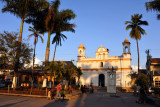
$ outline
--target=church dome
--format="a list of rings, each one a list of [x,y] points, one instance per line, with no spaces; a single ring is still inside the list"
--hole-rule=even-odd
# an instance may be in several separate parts
[[[99,47],[97,50],[98,53],[104,52],[108,52],[109,50],[103,47]]]

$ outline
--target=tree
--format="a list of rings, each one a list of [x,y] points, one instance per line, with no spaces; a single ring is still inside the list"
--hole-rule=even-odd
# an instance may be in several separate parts
[[[7,65],[9,69],[14,69],[18,66],[16,64],[17,56],[16,58],[17,48],[19,48],[17,44],[18,44],[18,38],[17,35],[19,34],[14,32],[10,33],[5,31],[2,33],[0,33],[0,41],[3,41],[3,45],[7,51],[0,50],[2,55],[1,56],[5,55],[4,54],[8,57],[3,61],[8,63],[8,65]],[[24,68],[25,68],[25,64],[29,64],[30,62],[31,57],[32,53],[32,49],[31,49],[29,44],[27,43],[22,42],[21,45],[21,50],[19,54],[18,52],[19,56],[19,62],[18,69],[21,70]],[[15,73],[16,76],[17,71],[14,71]],[[1,59],[0,62],[1,63],[2,63]],[[4,63],[3,63],[4,65],[6,64]]]
[[[80,76],[83,74],[80,67],[78,67],[76,73],[77,78],[78,76],[78,87],[79,85]]]
[[[149,80],[147,76],[148,75],[146,75],[142,73],[143,74],[139,74],[135,82],[136,84],[140,86],[145,88],[147,90],[149,87]]]
[[[38,41],[38,38],[40,38],[42,42],[42,44],[44,40],[43,40],[42,36],[41,36],[39,31],[37,30],[36,30],[30,26],[29,27],[29,31],[31,31],[33,33],[29,35],[28,39],[30,39],[33,35],[34,37],[34,47],[33,60],[32,73],[32,78],[34,79],[33,75],[34,69],[35,55],[36,45]]]
[[[59,70],[58,65],[58,63],[53,61],[52,62],[51,61],[49,65],[45,67],[45,70],[49,70],[50,72],[50,73],[51,80],[53,75],[53,86],[54,88],[55,77],[56,79],[58,75],[57,72]]]
[[[21,18],[21,23],[19,36],[18,40],[21,44],[22,40],[23,26],[24,21],[28,16],[29,10],[30,12],[32,7],[33,8],[36,1],[34,0],[1,0],[4,1],[6,3],[4,7],[3,9],[2,7],[2,12],[9,12],[20,18]]]
[[[53,59],[54,62],[55,57],[56,47],[59,46],[57,45],[62,46],[61,39],[65,40],[66,39],[68,38],[63,34],[61,33],[64,31],[68,31],[75,32],[74,27],[77,25],[69,23],[70,20],[75,18],[76,16],[73,12],[73,11],[68,9],[66,10],[60,11],[56,10],[58,11],[55,18],[55,22],[54,26],[55,26],[52,33],[55,33],[56,34],[52,41],[52,45],[53,44],[55,43],[55,47]]]
[[[146,10],[149,11],[149,10],[152,11],[152,10],[155,11],[160,12],[160,0],[153,0],[149,2],[147,2],[145,3],[146,7]],[[160,19],[160,14],[159,15],[158,13],[157,18]]]
[[[46,0],[2,0],[5,4],[6,5],[2,8],[2,12],[11,12],[9,13],[13,14],[18,17],[21,18],[21,22],[20,31],[17,44],[18,46],[16,53],[15,67],[14,70],[15,72],[18,71],[18,67],[20,63],[20,59],[18,58],[20,58],[19,54],[21,50],[22,35],[23,31],[23,26],[25,19],[29,18],[27,17],[34,15],[30,13],[32,13],[39,10],[41,8],[42,8],[43,5],[41,4]]]
[[[45,62],[48,62],[49,60],[50,46],[50,38],[51,34],[53,31],[55,20],[55,14],[56,14],[60,4],[60,2],[61,1],[57,0],[53,2],[52,1],[51,7],[50,5],[46,11],[45,9],[46,13],[45,24],[45,28],[48,33],[48,37],[46,50],[45,57]]]
[[[140,27],[143,25],[148,25],[148,22],[147,21],[143,21],[141,20],[142,16],[142,13],[141,15],[137,14],[135,14],[131,16],[131,21],[127,21],[124,23],[129,25],[126,26],[126,30],[127,30],[131,29],[130,34],[129,34],[131,38],[135,39],[137,43],[137,47],[138,59],[138,72],[139,70],[139,51],[138,40],[142,39],[141,38],[141,35],[145,35],[146,33],[144,29]]]

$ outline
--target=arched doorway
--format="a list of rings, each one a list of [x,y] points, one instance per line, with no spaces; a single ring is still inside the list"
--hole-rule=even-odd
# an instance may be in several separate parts
[[[99,77],[99,85],[100,87],[104,87],[105,85],[105,75],[104,74],[100,74]]]

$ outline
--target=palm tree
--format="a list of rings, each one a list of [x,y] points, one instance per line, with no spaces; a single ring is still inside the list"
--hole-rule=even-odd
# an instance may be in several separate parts
[[[50,45],[50,38],[51,34],[53,31],[55,20],[55,15],[56,17],[55,13],[56,14],[60,4],[60,1],[58,0],[54,0],[56,1],[52,2],[51,6],[49,6],[47,10],[45,10],[47,14],[46,13],[45,24],[45,28],[48,33],[48,37],[46,50],[45,57],[45,62],[48,62],[49,60]]]
[[[29,11],[31,11],[30,9],[34,7],[34,5],[36,2],[36,0],[2,0],[7,4],[3,7],[5,8],[2,8],[2,12],[9,12],[20,18],[21,18],[21,23],[19,36],[18,40],[21,44],[22,40],[23,26],[24,21],[28,16]]]
[[[73,29],[75,26],[74,24],[70,24],[68,21],[75,18],[76,15],[72,11],[68,9],[61,11],[59,11],[60,0],[55,0],[52,4],[47,11],[47,13],[45,21],[45,27],[48,32],[48,38],[46,52],[45,57],[45,61],[48,62],[49,60],[50,43],[50,38],[51,34],[55,33],[57,35],[54,38],[52,43],[57,43],[55,47],[55,51],[57,45],[61,45],[61,38],[63,39],[67,39],[67,37],[63,34],[60,32],[65,31],[70,31],[75,32],[75,30]],[[58,40],[60,42],[55,42]],[[55,54],[54,55],[55,57]]]
[[[53,58],[53,62],[54,61],[56,49],[57,45],[61,45],[59,46],[63,45],[61,43],[61,37],[63,40],[68,38],[64,35],[60,33],[56,33],[55,37],[53,39],[52,44],[56,43],[55,46],[54,54]]]
[[[43,44],[44,41],[41,35],[39,34],[41,33],[30,26],[29,27],[29,31],[31,31],[33,33],[29,35],[28,38],[29,40],[33,35],[34,37],[34,49],[33,60],[32,73],[32,80],[34,80],[33,74],[34,70],[35,54],[36,46],[36,45],[38,41],[38,36],[41,40]]]
[[[138,40],[142,39],[141,38],[141,34],[142,35],[146,34],[145,30],[142,28],[141,29],[141,25],[148,25],[148,22],[146,21],[142,21],[141,19],[142,17],[142,13],[141,15],[137,14],[135,14],[131,16],[131,21],[127,21],[124,23],[129,25],[126,26],[126,30],[127,30],[131,29],[130,33],[130,37],[136,40],[137,44],[137,48],[138,58],[138,72],[139,70],[139,51]]]
[[[54,33],[56,34],[54,38],[53,39],[52,44],[56,43],[55,44],[55,47],[53,59],[54,62],[55,56],[56,48],[58,45],[62,46],[61,39],[65,40],[66,39],[68,38],[63,34],[60,32],[67,31],[75,32],[74,27],[76,27],[76,25],[74,24],[70,24],[69,22],[70,20],[75,18],[76,16],[73,12],[73,11],[68,9],[66,10],[62,10],[64,11],[57,12],[55,19],[55,23],[54,26],[55,26],[53,30],[53,34]]]
[[[152,0],[154,1],[146,2],[146,8],[148,12],[150,10],[153,11],[151,10],[155,11],[160,12],[160,0]],[[157,18],[160,19],[160,14],[159,15],[158,13]]]

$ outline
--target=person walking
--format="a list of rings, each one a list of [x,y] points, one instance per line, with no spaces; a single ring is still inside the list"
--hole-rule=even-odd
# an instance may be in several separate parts
[[[57,91],[56,96],[54,102],[58,99],[57,98],[58,96],[60,100],[61,98],[61,93],[60,95],[61,88],[61,84],[60,82],[57,86]]]

